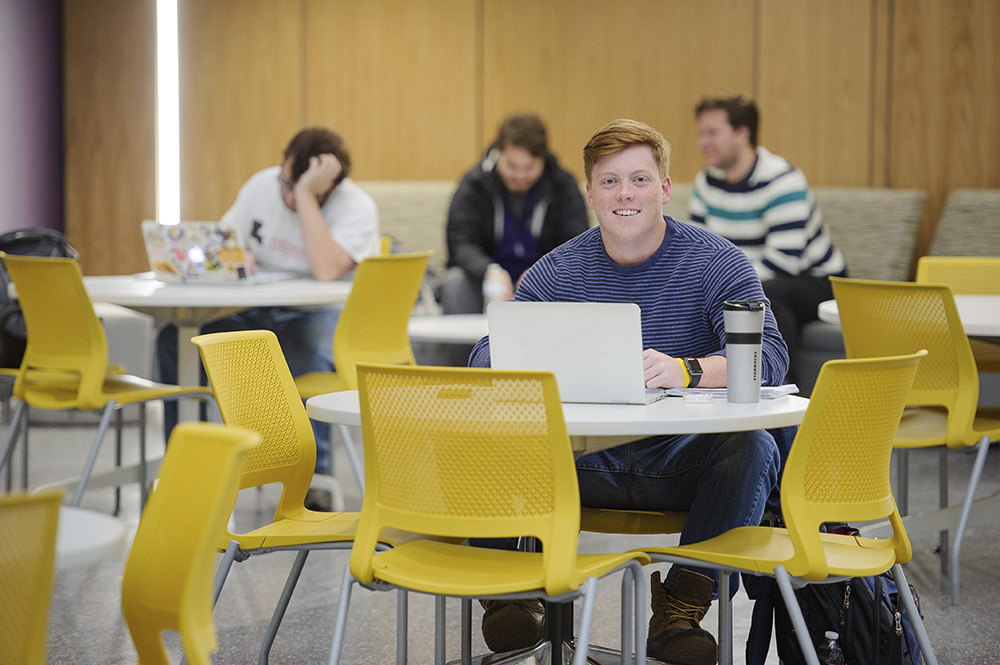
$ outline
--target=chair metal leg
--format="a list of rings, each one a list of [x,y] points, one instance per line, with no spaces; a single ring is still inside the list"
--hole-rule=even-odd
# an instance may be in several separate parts
[[[116,432],[115,445],[115,469],[122,467],[123,414],[122,409],[117,409],[115,413],[115,428]],[[120,513],[121,497],[121,485],[115,485],[115,497],[113,514],[116,516]]]
[[[364,469],[363,464],[358,454],[350,429],[344,425],[338,425],[338,426],[352,470],[363,495],[364,492]]]
[[[273,613],[260,649],[258,661],[259,665],[267,665],[271,648],[290,601],[291,597],[309,554],[309,550],[304,549],[299,551],[287,578],[277,605]]]
[[[791,578],[782,565],[775,568],[774,574],[794,628],[799,645],[808,665],[819,665],[818,657],[809,635],[807,627],[791,583]]]
[[[27,417],[28,405],[22,401],[16,409],[2,452],[0,455],[0,470],[7,466],[6,491],[10,492],[13,482],[12,469],[13,465],[12,458],[12,454],[20,431],[22,419]]]
[[[397,665],[406,665],[408,658],[408,592],[400,588],[397,592]]]
[[[635,587],[633,579],[636,575],[631,566],[624,570],[622,576],[620,637],[621,659],[621,665],[628,665],[632,649],[632,638],[631,627]]]
[[[350,573],[349,565],[345,565],[334,632],[329,661],[330,665],[335,665],[339,663],[344,637],[346,627],[348,606],[349,604],[352,587],[355,580]],[[398,660],[398,640],[399,636],[397,627],[397,662]]]
[[[898,448],[894,450],[897,460],[897,487],[894,495],[896,499],[898,512],[902,516],[908,515],[908,463],[909,453],[908,449]]]
[[[958,527],[956,531],[951,553],[951,602],[953,606],[959,605],[960,580],[959,571],[961,546],[971,513],[976,491],[984,468],[990,444],[990,437],[984,436],[977,445],[979,449],[971,476]]]
[[[942,447],[939,452],[939,462],[938,466],[939,474],[939,508],[943,509],[947,508],[949,504],[948,485],[948,457],[949,449],[946,447]],[[949,568],[949,533],[947,529],[942,529],[939,533],[939,544],[938,549],[940,556],[940,566],[942,575],[947,575]]]
[[[593,618],[593,613],[597,588],[597,578],[590,577],[582,584],[584,601],[580,619],[580,623],[577,641],[577,646],[573,660],[573,665],[586,665],[590,635]]]
[[[434,661],[436,665],[446,665],[446,597],[439,595],[434,598],[435,604],[435,628],[434,651]]]
[[[920,644],[925,665],[937,665],[937,661],[922,621],[913,598],[909,591],[909,586],[901,565],[897,563],[892,567],[892,574],[899,590],[898,597],[902,602],[909,616],[919,644]]]
[[[472,661],[472,600],[464,597],[461,601],[461,647],[460,656],[462,665],[470,665]],[[445,619],[442,615],[441,620]]]
[[[139,405],[139,419],[138,423],[139,431],[139,466],[140,512],[144,509],[148,496],[149,482],[146,471],[147,449],[146,427],[147,421],[147,403],[144,402]]]
[[[78,506],[81,500],[101,446],[112,415],[115,410],[116,404],[115,400],[111,399],[106,405],[101,419],[100,424],[83,471],[81,474],[79,483],[71,505],[75,507]]]
[[[27,491],[29,486],[29,454],[30,452],[29,443],[30,405],[25,404],[24,415],[21,424],[22,454],[22,467],[21,471],[22,481],[22,490]]]
[[[726,570],[718,570],[719,624],[718,630],[719,660],[720,665],[732,665],[733,659],[733,637],[732,608],[730,594],[730,578],[731,572]]]
[[[227,546],[223,558],[220,562],[215,574],[213,581],[213,607],[217,602],[232,565],[240,555],[239,544],[237,541],[230,541]],[[246,554],[240,560],[245,560]]]

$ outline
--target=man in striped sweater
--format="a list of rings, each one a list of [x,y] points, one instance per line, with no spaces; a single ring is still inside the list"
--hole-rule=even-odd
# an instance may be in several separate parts
[[[801,327],[816,319],[819,302],[834,298],[828,276],[846,276],[845,260],[835,246],[803,173],[782,158],[757,145],[758,109],[754,101],[742,96],[722,96],[703,99],[696,108],[700,146],[706,166],[695,178],[688,210],[691,222],[702,226],[732,241],[748,256],[761,280],[792,360],[798,353]],[[787,382],[796,382],[795,367],[791,366]]]
[[[641,310],[646,387],[726,387],[725,333],[722,308],[726,300],[765,299],[760,282],[748,258],[728,240],[661,214],[670,194],[669,145],[655,129],[633,120],[616,120],[598,131],[583,149],[588,201],[600,224],[556,248],[529,268],[518,286],[515,301],[592,301],[637,303]],[[738,526],[759,525],[769,493],[777,484],[780,463],[778,445],[767,431],[651,437],[577,459],[581,499],[584,506],[616,509],[690,511],[679,542],[688,543],[706,539]],[[717,661],[716,639],[698,625],[710,605],[716,581],[715,571],[674,566],[661,583],[659,571],[652,575],[653,612],[648,635],[649,654],[660,661],[688,665],[714,665]],[[503,650],[532,645],[544,636],[541,603],[526,601],[490,601],[483,619],[483,634],[490,649]],[[787,370],[787,352],[769,309],[764,320],[762,383],[777,386]],[[469,365],[490,366],[489,337],[484,337],[474,348]],[[734,594],[739,580],[734,574],[731,588]]]

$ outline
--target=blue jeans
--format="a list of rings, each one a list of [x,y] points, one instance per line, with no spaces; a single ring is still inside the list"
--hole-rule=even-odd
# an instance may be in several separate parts
[[[773,437],[766,431],[743,432],[654,437],[583,456],[576,462],[582,505],[589,507],[629,510],[689,511],[680,539],[681,544],[693,543],[716,536],[732,528],[760,524],[767,499],[778,482],[780,463],[779,449]],[[671,588],[678,567],[673,565],[663,585]],[[692,568],[697,572],[718,579],[715,570]],[[731,579],[731,595],[738,589],[739,576],[735,573]]]
[[[207,324],[200,329],[202,334],[219,332],[266,329],[275,333],[292,375],[297,376],[314,371],[334,371],[332,347],[333,333],[341,311],[341,307],[330,307],[312,311],[275,307],[261,307],[247,310]],[[167,325],[162,328],[157,338],[156,379],[166,383],[177,383],[177,331],[175,326]],[[329,424],[312,422],[317,447],[316,472],[329,474],[332,468],[332,463]],[[176,402],[166,402],[165,407],[164,424],[167,437],[177,421]],[[206,384],[205,373],[201,371],[201,383]]]

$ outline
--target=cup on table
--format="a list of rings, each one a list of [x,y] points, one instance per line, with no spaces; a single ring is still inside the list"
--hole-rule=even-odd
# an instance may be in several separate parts
[[[762,366],[761,346],[765,306],[763,302],[756,300],[746,301],[728,301],[724,303],[724,321],[726,336],[727,364],[727,401],[734,403],[759,403]]]

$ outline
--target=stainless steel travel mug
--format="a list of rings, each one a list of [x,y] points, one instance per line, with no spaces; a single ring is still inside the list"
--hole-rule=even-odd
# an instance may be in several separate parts
[[[765,306],[763,302],[755,300],[747,301],[728,301],[724,303],[724,321],[726,336],[727,368],[727,398],[730,403],[759,403],[762,366],[761,347]]]

